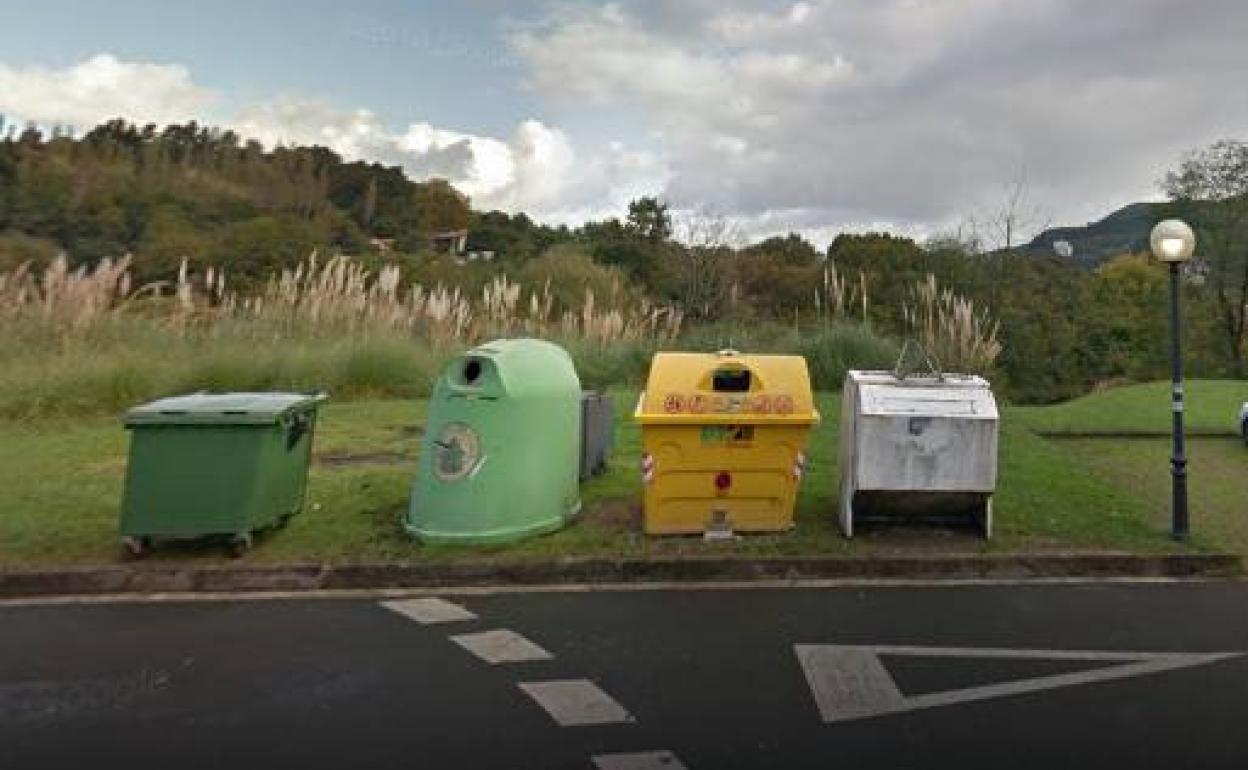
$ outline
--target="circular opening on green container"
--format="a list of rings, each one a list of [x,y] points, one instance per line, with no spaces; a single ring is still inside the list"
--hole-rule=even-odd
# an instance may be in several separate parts
[[[465,364],[463,371],[463,376],[464,382],[468,385],[475,385],[482,373],[482,368],[481,364],[478,360],[472,359]]]

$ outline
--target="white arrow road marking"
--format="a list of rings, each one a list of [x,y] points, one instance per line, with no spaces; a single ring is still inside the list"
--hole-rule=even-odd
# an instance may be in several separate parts
[[[508,629],[497,629],[483,632],[451,636],[451,640],[458,644],[482,660],[493,665],[499,664],[553,659],[553,655],[523,636]]]
[[[434,597],[428,597],[415,599],[380,602],[381,606],[405,616],[414,621],[421,624],[429,624],[472,620],[476,619],[476,615],[459,605]]]
[[[659,751],[597,755],[591,757],[592,761],[598,770],[687,770],[685,765],[670,751]]]
[[[1244,653],[1172,653],[960,648],[905,646],[859,646],[796,644],[794,649],[824,722],[831,723],[1066,687],[1120,679],[1206,664],[1237,657]],[[1050,675],[912,696],[904,696],[879,659],[879,655],[966,658],[998,658],[1048,660],[1103,661],[1108,666],[1087,671]]]
[[[590,680],[586,679],[518,683],[519,687],[535,701],[562,727],[624,723],[636,720],[617,702]]]

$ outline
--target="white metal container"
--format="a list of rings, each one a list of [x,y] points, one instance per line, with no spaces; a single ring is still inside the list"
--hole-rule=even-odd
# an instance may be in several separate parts
[[[893,372],[849,371],[843,387],[839,461],[841,473],[839,520],[844,535],[852,538],[855,512],[902,514],[971,512],[979,519],[985,538],[992,535],[992,501],[997,475],[999,413],[988,381],[975,375],[951,375],[898,378]]]

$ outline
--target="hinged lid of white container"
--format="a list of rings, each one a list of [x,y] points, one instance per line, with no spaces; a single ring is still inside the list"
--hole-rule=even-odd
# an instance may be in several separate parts
[[[867,416],[921,416],[995,420],[999,417],[995,399],[986,380],[976,376],[949,375],[942,379],[930,378],[908,378],[900,381],[890,373],[878,372],[850,372],[851,376],[858,382],[860,398],[860,414]]]

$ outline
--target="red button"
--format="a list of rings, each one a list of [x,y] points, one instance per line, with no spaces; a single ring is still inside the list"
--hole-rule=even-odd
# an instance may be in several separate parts
[[[722,492],[727,490],[732,485],[732,478],[730,473],[726,472],[719,472],[715,477],[714,481],[716,488]]]

